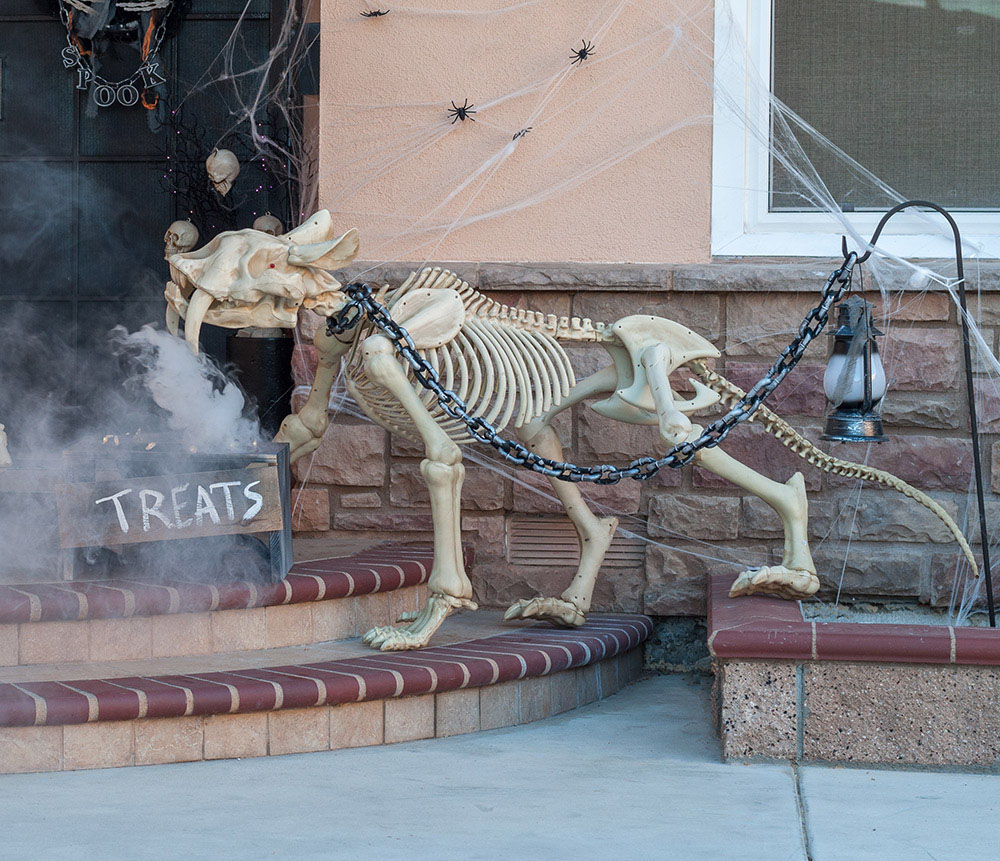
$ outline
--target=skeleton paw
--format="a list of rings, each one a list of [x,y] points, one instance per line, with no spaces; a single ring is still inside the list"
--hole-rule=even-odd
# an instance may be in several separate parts
[[[469,600],[436,593],[431,595],[424,607],[417,613],[408,612],[400,614],[398,622],[404,624],[376,627],[371,629],[362,637],[362,641],[373,648],[383,651],[418,649],[426,645],[447,616],[455,609],[477,609],[477,605]]]
[[[769,594],[790,600],[801,600],[812,596],[818,591],[820,584],[818,577],[810,571],[790,569],[784,566],[778,565],[749,569],[738,576],[732,585],[729,593],[730,597],[738,597],[756,594]]]
[[[308,427],[298,414],[287,415],[274,438],[274,442],[287,442],[289,446],[289,455],[292,462],[310,454],[318,448],[322,438],[325,426],[317,433]]]
[[[578,627],[585,623],[585,614],[578,609],[574,604],[559,598],[536,597],[531,599],[521,599],[507,610],[504,617],[505,621],[516,619],[535,619],[548,621],[560,627]]]
[[[434,630],[425,630],[418,632],[414,632],[405,627],[384,626],[371,629],[363,636],[363,642],[372,647],[382,651],[405,650],[421,648],[427,644]]]

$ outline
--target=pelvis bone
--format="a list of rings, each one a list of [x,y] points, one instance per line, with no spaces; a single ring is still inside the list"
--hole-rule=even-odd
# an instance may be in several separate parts
[[[689,416],[717,403],[721,396],[696,379],[688,380],[695,393],[691,399],[678,398],[671,387],[670,374],[694,360],[720,357],[720,353],[710,342],[691,330],[672,320],[652,316],[635,315],[618,320],[610,329],[617,342],[604,344],[613,357],[619,385],[609,397],[591,405],[593,410],[612,419],[634,424],[658,425],[661,438],[668,444],[683,442],[692,428]]]
[[[194,352],[198,352],[200,329],[204,322],[228,328],[258,327],[294,329],[299,310],[304,307],[325,315],[334,314],[346,301],[339,281],[326,270],[339,268],[352,260],[359,249],[358,231],[352,229],[341,235],[336,235],[329,212],[323,209],[293,231],[277,236],[250,229],[221,233],[202,248],[169,257],[171,278],[165,289],[167,327],[176,335],[180,319],[185,319],[185,337]]]

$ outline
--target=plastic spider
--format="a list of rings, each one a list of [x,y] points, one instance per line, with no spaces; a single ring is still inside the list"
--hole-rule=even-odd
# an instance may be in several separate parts
[[[582,40],[582,47],[573,51],[570,55],[573,59],[571,64],[581,63],[596,53],[595,49],[593,44],[585,40]]]
[[[532,127],[523,128],[513,135],[512,140],[515,141],[523,137],[532,131]]]
[[[448,115],[453,117],[451,125],[460,120],[464,122],[467,119],[474,121],[476,120],[471,115],[478,111],[473,110],[474,105],[468,103],[467,97],[462,106],[456,106],[454,101],[451,101],[452,108],[448,111]]]
[[[392,10],[387,9],[383,10],[379,8],[374,10],[364,11],[360,13],[363,17],[370,18],[375,18],[383,16],[388,14]]]

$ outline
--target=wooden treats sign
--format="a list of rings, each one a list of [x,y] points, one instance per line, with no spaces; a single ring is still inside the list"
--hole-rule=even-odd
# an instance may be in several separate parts
[[[33,492],[54,492],[57,496],[60,546],[64,555],[64,577],[73,579],[84,547],[118,547],[139,543],[233,535],[254,535],[243,542],[263,541],[272,583],[283,579],[292,566],[291,479],[287,444],[263,443],[246,452],[195,453],[152,443],[143,450],[110,448],[65,451],[62,483],[39,481],[46,486]]]
[[[101,545],[117,545],[141,542],[223,535],[281,531],[284,524],[277,470],[272,466],[211,472],[65,485],[58,489],[58,501],[61,547],[68,548]]]

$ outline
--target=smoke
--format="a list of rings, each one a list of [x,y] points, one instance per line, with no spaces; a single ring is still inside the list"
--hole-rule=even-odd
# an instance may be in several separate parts
[[[5,363],[0,389],[13,466],[0,471],[0,582],[59,581],[72,551],[59,548],[58,494],[61,484],[136,478],[148,474],[179,477],[217,467],[205,465],[205,455],[248,451],[264,440],[252,405],[220,366],[204,354],[195,357],[183,340],[147,325],[132,333],[120,325],[111,330],[100,349],[53,348],[53,343],[22,328],[24,314],[0,327],[0,344],[21,346],[21,362]],[[75,553],[75,578],[186,579],[215,582],[266,577],[265,546],[250,535],[179,539],[111,548],[86,548]],[[86,380],[86,402],[80,402],[75,381]]]
[[[194,355],[183,340],[147,325],[131,335],[124,327],[115,327],[111,338],[118,346],[119,353],[127,356],[137,369],[129,384],[148,392],[155,404],[164,411],[167,425],[173,431],[177,432],[186,446],[209,451],[246,450],[264,440],[255,413],[249,409],[243,391],[204,353]]]

